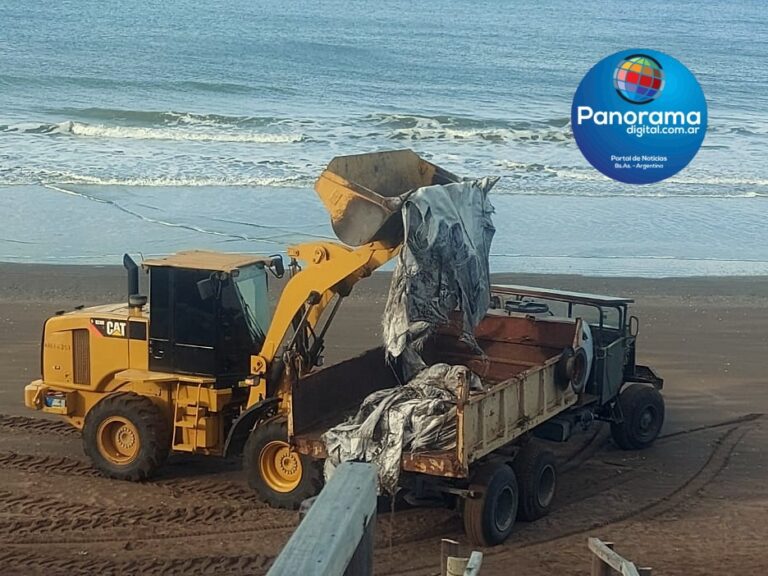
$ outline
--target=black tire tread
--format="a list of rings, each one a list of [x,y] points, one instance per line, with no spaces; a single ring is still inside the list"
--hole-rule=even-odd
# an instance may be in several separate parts
[[[322,466],[322,461],[300,454],[303,474],[299,486],[291,493],[279,493],[271,490],[261,479],[258,460],[262,444],[273,439],[287,439],[287,426],[285,421],[281,419],[273,419],[256,425],[246,441],[243,452],[243,467],[246,472],[249,486],[258,492],[261,498],[272,507],[293,510],[297,510],[305,499],[316,496],[323,487],[324,481]]]
[[[148,398],[131,392],[119,392],[110,395],[98,402],[87,414],[83,431],[83,443],[85,452],[95,466],[107,477],[131,481],[140,481],[150,478],[165,461],[169,453],[171,444],[170,429],[159,407]],[[99,424],[104,418],[115,414],[123,415],[132,421],[142,433],[140,440],[143,452],[136,461],[124,468],[115,468],[101,456],[96,441],[96,432]]]
[[[631,433],[632,415],[638,404],[643,401],[643,396],[654,395],[659,404],[661,423],[662,427],[665,413],[663,397],[655,387],[640,383],[630,383],[620,393],[618,400],[624,418],[623,422],[611,422],[611,432],[613,440],[621,450],[637,450],[646,448],[654,443],[655,437],[650,442],[642,442],[634,438]]]
[[[486,488],[495,470],[491,467],[486,465],[480,468],[474,476],[468,490],[479,493],[483,496],[476,498],[468,498],[464,499],[463,518],[465,532],[469,539],[472,543],[481,546],[489,546],[486,536],[483,529],[483,509],[485,501],[485,496]]]
[[[462,513],[465,532],[472,544],[480,546],[493,546],[501,543],[506,537],[499,539],[492,539],[484,528],[486,502],[490,484],[501,467],[511,475],[517,490],[519,490],[514,470],[506,463],[498,463],[488,462],[477,469],[470,483],[469,490],[481,493],[480,497],[465,499]]]
[[[556,460],[553,452],[544,448],[535,441],[530,441],[521,450],[513,461],[513,465],[517,478],[520,497],[519,498],[518,517],[522,520],[530,522],[546,516],[550,510],[549,506],[542,508],[536,500],[536,492],[537,488],[535,484],[538,478],[538,470],[546,464],[552,465],[555,470],[555,483],[557,479],[557,473]]]

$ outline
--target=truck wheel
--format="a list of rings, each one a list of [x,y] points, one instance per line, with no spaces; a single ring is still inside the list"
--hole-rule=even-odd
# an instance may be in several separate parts
[[[318,494],[323,486],[323,475],[320,461],[299,453],[291,449],[287,441],[287,427],[284,421],[273,420],[256,426],[249,436],[244,449],[244,467],[249,484],[270,506],[295,510],[299,507],[302,501]]]
[[[529,442],[521,451],[512,463],[519,483],[519,500],[518,515],[520,519],[527,521],[534,521],[548,514],[556,492],[557,472],[554,454],[549,450],[543,448],[534,442]]]
[[[481,546],[493,546],[504,542],[511,533],[517,516],[519,496],[517,479],[511,467],[506,464],[489,464],[480,469],[472,481],[469,490],[481,493],[479,497],[465,499],[464,504],[463,517],[465,532],[473,544]]]
[[[634,450],[646,448],[656,440],[664,422],[665,408],[663,397],[655,387],[637,383],[631,383],[620,393],[618,401],[623,417],[623,422],[611,422],[611,428],[612,438],[619,447],[625,450]]]
[[[106,476],[123,480],[138,481],[150,478],[165,461],[169,453],[171,440],[169,424],[161,409],[148,398],[132,393],[116,393],[108,396],[97,403],[86,415],[83,431],[83,442],[85,452],[95,466]]]

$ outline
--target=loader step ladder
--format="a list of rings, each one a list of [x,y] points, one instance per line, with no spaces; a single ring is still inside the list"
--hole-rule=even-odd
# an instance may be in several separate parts
[[[198,448],[198,428],[201,415],[204,409],[200,405],[202,388],[203,384],[198,382],[196,397],[194,404],[184,403],[179,402],[181,387],[177,381],[175,393],[173,400],[173,419],[172,450],[195,453]],[[192,431],[191,438],[191,442],[185,442],[184,429],[188,429]],[[182,437],[177,441],[179,432]]]

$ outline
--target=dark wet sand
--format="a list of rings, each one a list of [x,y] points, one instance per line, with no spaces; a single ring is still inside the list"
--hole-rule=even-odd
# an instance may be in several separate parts
[[[768,411],[768,380],[765,367],[768,354],[768,278],[633,279],[566,276],[502,275],[497,281],[635,297],[634,313],[640,318],[639,361],[653,365],[664,376],[667,417],[662,440],[643,452],[621,452],[610,443],[606,428],[594,427],[562,446],[565,456],[558,495],[551,515],[534,523],[520,523],[507,543],[484,551],[483,576],[581,575],[589,573],[588,535],[616,542],[617,550],[657,573],[671,575],[765,573],[768,567],[766,514],[768,510],[768,457],[764,449],[768,434],[763,418],[743,417]],[[22,386],[38,376],[41,325],[55,310],[124,300],[126,280],[122,268],[0,264],[0,492],[0,574],[90,574],[94,573],[193,574],[264,574],[295,526],[295,513],[269,509],[254,499],[236,462],[200,457],[174,456],[154,483],[133,484],[104,479],[92,470],[82,454],[79,436],[56,422],[40,422],[41,415],[23,408]],[[431,508],[381,514],[376,525],[376,574],[435,574],[439,569],[440,538],[464,539],[461,522],[450,510]],[[342,308],[327,339],[327,359],[330,363],[380,343],[380,318],[390,277],[383,272],[361,282]]]

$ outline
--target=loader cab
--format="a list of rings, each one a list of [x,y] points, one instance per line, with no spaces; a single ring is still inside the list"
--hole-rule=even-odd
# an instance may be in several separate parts
[[[267,259],[246,255],[194,251],[180,253],[164,258],[145,261],[144,266],[149,272],[150,297],[149,302],[149,369],[153,371],[216,377],[216,388],[233,387],[250,373],[250,356],[260,350],[270,323],[270,311],[267,292],[267,268],[272,262]]]

